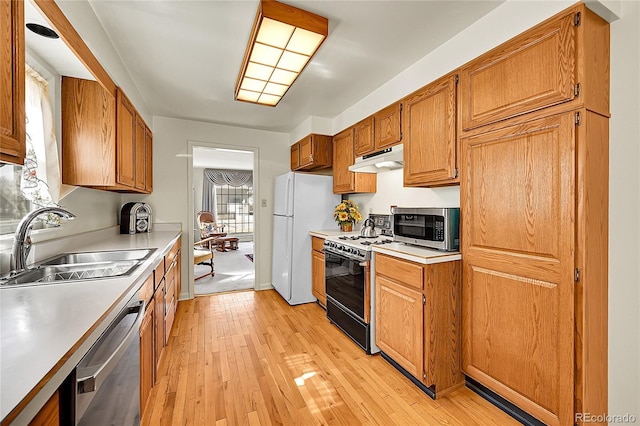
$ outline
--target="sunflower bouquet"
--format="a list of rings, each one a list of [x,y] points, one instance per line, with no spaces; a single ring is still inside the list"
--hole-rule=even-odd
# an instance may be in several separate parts
[[[362,220],[362,215],[358,210],[357,206],[353,201],[349,200],[343,200],[340,204],[335,207],[334,212],[334,219],[340,226],[343,230],[347,230],[344,228],[351,228],[354,222],[358,222]]]

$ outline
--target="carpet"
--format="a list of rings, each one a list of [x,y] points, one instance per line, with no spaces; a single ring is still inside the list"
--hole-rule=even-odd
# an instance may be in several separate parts
[[[245,254],[245,258],[246,257],[252,262],[254,261],[253,256],[253,254]]]

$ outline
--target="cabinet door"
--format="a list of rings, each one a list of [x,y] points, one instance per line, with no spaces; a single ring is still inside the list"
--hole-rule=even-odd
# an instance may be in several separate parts
[[[116,182],[117,154],[116,143],[116,99],[97,82],[64,76],[62,82],[62,183],[79,186],[114,186]]]
[[[146,145],[145,147],[146,139],[145,135],[146,131],[146,126],[141,117],[136,115],[136,122],[134,144],[135,142],[135,189],[145,190],[146,184]]]
[[[153,189],[153,136],[151,130],[147,127],[145,127],[145,172],[146,176],[145,181],[145,192],[152,193]]]
[[[311,134],[298,142],[299,146],[299,167],[302,168],[309,165],[313,163],[314,159],[314,151],[313,140]]]
[[[340,133],[333,138],[333,176],[334,180],[333,191],[336,194],[376,192],[377,175],[368,173],[357,173],[351,172],[347,169],[354,163],[353,132],[353,127]]]
[[[354,126],[354,149],[355,157],[359,157],[367,153],[371,153],[375,150],[374,141],[374,121],[373,116],[358,123]]]
[[[26,146],[25,115],[25,54],[24,31],[24,6],[23,1],[12,0],[0,2],[0,50],[2,54],[0,58],[0,160],[22,165],[24,161]]]
[[[290,158],[291,170],[293,171],[299,169],[300,165],[300,161],[299,148],[300,147],[299,142],[291,146],[290,154]]]
[[[177,312],[178,303],[181,292],[181,251],[179,250],[176,256],[176,261],[175,284],[175,309]]]
[[[31,421],[30,420],[29,426],[56,426],[60,425],[60,391],[56,390],[50,398]]]
[[[116,112],[117,120],[116,154],[117,158],[117,166],[116,179],[119,184],[131,187],[135,187],[135,171],[136,173],[135,161],[136,145],[135,147],[136,121],[136,113],[134,107],[122,92],[123,91],[117,90],[117,108]]]
[[[376,342],[379,348],[411,374],[417,378],[421,378],[423,369],[423,300],[421,292],[401,285],[383,276],[376,274]]]
[[[337,194],[353,192],[355,185],[355,175],[347,169],[354,163],[353,137],[353,129],[351,128],[340,133],[333,138],[334,147],[333,148],[333,192]]]
[[[400,143],[402,139],[401,124],[402,103],[398,102],[383,109],[374,114],[374,140],[375,150],[381,149]]]
[[[158,377],[157,373],[162,353],[165,343],[165,282],[163,278],[154,295],[154,310],[155,308],[154,317],[154,357],[155,377]]]
[[[457,182],[456,175],[456,144],[455,111],[456,76],[452,74],[441,79],[410,95],[403,100],[405,117],[403,121],[404,131],[404,186],[431,186]]]
[[[573,113],[566,113],[512,126],[462,139],[463,166],[461,184],[461,196],[463,280],[463,371],[550,426],[573,424],[574,326],[575,165],[575,129]]]
[[[467,130],[541,108],[574,99],[575,40],[574,13],[570,13],[545,24],[528,31],[478,58],[463,68],[460,74],[460,92],[462,129]]]
[[[140,340],[140,413],[144,413],[147,401],[155,380],[154,347],[153,334],[154,336],[154,308],[151,304],[147,309],[144,316],[139,330]]]
[[[325,258],[324,253],[316,250],[312,250],[312,293],[318,300],[322,306],[326,307],[325,275]]]

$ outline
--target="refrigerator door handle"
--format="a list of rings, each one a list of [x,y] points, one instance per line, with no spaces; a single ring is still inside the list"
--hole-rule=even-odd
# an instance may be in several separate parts
[[[289,216],[293,215],[292,206],[294,193],[293,195],[293,175],[290,173],[287,177],[286,187],[285,208],[286,215]]]

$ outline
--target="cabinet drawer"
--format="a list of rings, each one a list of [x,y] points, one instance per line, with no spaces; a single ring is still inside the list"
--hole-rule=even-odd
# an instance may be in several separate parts
[[[312,249],[318,251],[323,251],[323,249],[324,239],[319,237],[312,237]]]
[[[160,262],[155,269],[154,274],[154,287],[156,290],[159,286],[164,276],[165,268],[165,259],[163,258]]]
[[[154,284],[154,277],[152,273],[141,287],[140,292],[140,300],[144,300],[145,306],[148,306],[150,301],[153,296],[154,290],[155,289]]]
[[[411,287],[422,290],[423,286],[423,270],[422,266],[411,262],[380,254],[376,254],[376,275],[380,274],[392,278],[396,281]]]
[[[170,268],[175,259],[180,247],[181,240],[179,238],[176,242],[165,257],[165,272]]]

